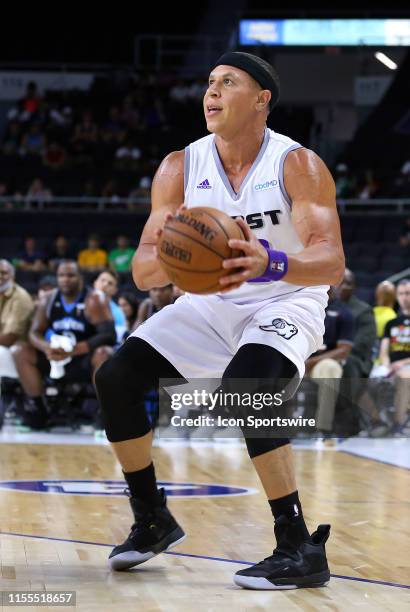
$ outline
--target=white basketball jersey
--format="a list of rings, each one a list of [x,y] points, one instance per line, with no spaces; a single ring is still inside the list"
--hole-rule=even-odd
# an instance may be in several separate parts
[[[247,222],[257,238],[269,243],[269,247],[290,254],[301,252],[303,246],[291,221],[291,202],[285,190],[283,172],[284,163],[287,155],[290,151],[300,148],[300,144],[285,136],[266,128],[262,146],[253,164],[241,185],[239,193],[235,193],[226,175],[215,144],[215,136],[211,134],[190,144],[185,150],[185,204],[188,208],[202,206],[214,207],[233,217],[242,216]],[[257,302],[296,292],[306,291],[309,295],[315,294],[326,303],[328,286],[302,287],[282,281],[244,283],[239,289],[223,294],[218,294],[221,298],[238,303]]]

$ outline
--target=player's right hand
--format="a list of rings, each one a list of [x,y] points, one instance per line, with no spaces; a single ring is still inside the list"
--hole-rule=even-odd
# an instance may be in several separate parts
[[[163,221],[162,226],[155,231],[154,236],[155,234],[156,243],[158,243],[158,241],[163,231],[163,229],[166,223],[173,218],[184,211],[187,207],[185,205],[181,205],[175,212],[176,213],[167,212],[164,217]],[[154,252],[156,257],[158,258],[158,253],[156,245],[154,247]]]
[[[61,348],[54,348],[48,347],[48,349],[46,353],[46,356],[49,361],[60,361],[66,359],[70,354],[65,351]]]

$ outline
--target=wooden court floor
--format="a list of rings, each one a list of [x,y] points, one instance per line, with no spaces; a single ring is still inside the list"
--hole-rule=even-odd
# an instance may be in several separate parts
[[[267,504],[245,450],[231,445],[183,447],[170,443],[154,450],[158,478],[173,483],[209,483],[256,489],[256,493],[232,496],[170,497],[168,503],[189,536],[175,551],[157,557],[135,570],[124,573],[110,573],[106,560],[112,544],[121,542],[128,533],[131,522],[127,499],[116,496],[24,492],[0,489],[0,590],[77,590],[77,608],[82,610],[161,611],[277,610],[282,611],[351,610],[410,610],[410,563],[410,474],[408,470],[339,452],[298,450],[295,454],[300,494],[308,527],[312,532],[320,521],[333,524],[327,548],[332,577],[329,587],[318,589],[268,592],[246,591],[232,584],[232,576],[235,571],[270,554],[273,546],[273,525]],[[5,444],[0,445],[0,480],[121,480],[122,474],[108,446]],[[30,611],[45,608],[19,607]]]

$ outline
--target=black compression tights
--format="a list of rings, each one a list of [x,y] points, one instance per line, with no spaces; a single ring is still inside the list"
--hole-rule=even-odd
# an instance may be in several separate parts
[[[95,380],[107,437],[110,442],[118,442],[143,436],[149,432],[151,428],[144,406],[144,394],[152,388],[157,388],[160,378],[178,379],[183,377],[168,360],[146,342],[138,338],[129,338],[115,354],[98,369]],[[247,344],[240,348],[228,366],[224,374],[224,379],[256,378],[267,379],[292,378],[296,371],[296,366],[280,353],[271,347],[259,344]],[[289,439],[245,438],[250,458],[262,454],[288,443]]]

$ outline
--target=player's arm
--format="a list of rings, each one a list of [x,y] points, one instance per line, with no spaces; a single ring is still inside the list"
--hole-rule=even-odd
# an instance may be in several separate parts
[[[44,335],[49,326],[49,321],[47,315],[48,305],[53,296],[53,292],[50,292],[49,294],[43,297],[35,311],[29,333],[29,341],[31,345],[38,350],[44,352],[49,360],[60,360],[67,357],[67,353],[60,348],[51,348],[49,343],[44,337]]]
[[[337,285],[341,282],[345,267],[345,263],[340,231],[340,225],[336,207],[334,182],[330,173],[323,161],[312,151],[305,149],[299,149],[289,153],[284,163],[284,177],[285,187],[292,203],[292,222],[304,248],[299,254],[287,254],[288,269],[283,278],[286,282],[303,286],[328,285]],[[223,277],[220,281],[224,292],[237,288],[245,281],[262,276],[267,268],[269,260],[268,253],[256,238],[245,221],[241,219],[236,219],[243,231],[246,241],[230,239],[229,246],[243,251],[244,256],[223,261],[223,267],[230,269],[240,267],[241,271]]]
[[[326,284],[337,285],[341,282],[345,267],[344,255],[341,238],[339,218],[337,214],[335,185],[332,176],[323,161],[312,151],[305,149],[298,149],[287,156],[284,166],[284,179],[285,187],[292,203],[292,222],[304,248],[299,254],[288,254],[288,271],[285,277],[287,282],[297,285],[308,286]]]
[[[381,364],[386,367],[390,368],[390,358],[389,354],[390,348],[390,339],[386,337],[384,337],[381,341],[379,353],[379,359]]]
[[[140,290],[147,290],[155,286],[160,287],[169,284],[170,280],[160,266],[156,250],[157,239],[160,232],[168,215],[173,215],[184,202],[184,151],[176,151],[169,154],[162,162],[157,171],[153,181],[151,193],[151,212],[142,233],[139,245],[133,258],[132,271],[134,282]]]

